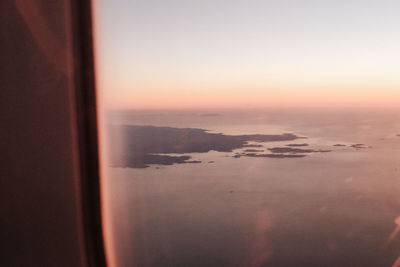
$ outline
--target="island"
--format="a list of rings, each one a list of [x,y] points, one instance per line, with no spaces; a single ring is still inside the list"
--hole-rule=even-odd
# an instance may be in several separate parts
[[[305,143],[301,143],[303,144],[289,144],[286,146],[293,147],[302,147],[309,146],[309,144]]]
[[[246,144],[241,147],[246,148],[261,148],[264,146],[260,144]]]
[[[344,144],[335,144],[332,146],[339,147],[346,147],[346,145]]]
[[[262,152],[265,150],[253,149],[245,149],[244,152]]]
[[[150,164],[171,165],[177,163],[201,163],[196,160],[191,160],[191,156],[185,155],[177,155],[175,154],[196,153],[205,153],[210,151],[225,152],[231,152],[236,149],[254,147],[258,144],[249,144],[249,142],[258,143],[280,141],[291,141],[304,138],[291,133],[287,133],[270,135],[259,134],[245,135],[227,135],[220,133],[211,133],[204,129],[192,128],[184,128],[164,127],[140,125],[114,125],[109,127],[109,149],[110,153],[109,158],[112,167],[146,168]],[[287,157],[287,155],[263,154],[253,154],[249,153],[245,156],[270,157]]]
[[[359,143],[355,144],[350,145],[350,147],[357,149],[362,149],[366,148],[365,144]]]
[[[294,153],[292,154],[301,153],[312,153],[317,152],[322,153],[331,152],[331,150],[323,150],[305,149],[296,148],[286,147],[275,147],[273,148],[269,148],[267,149],[274,153]]]
[[[292,154],[274,153],[265,154],[247,153],[243,153],[241,154],[236,154],[233,156],[234,158],[247,157],[267,158],[301,158],[307,156],[303,154]]]

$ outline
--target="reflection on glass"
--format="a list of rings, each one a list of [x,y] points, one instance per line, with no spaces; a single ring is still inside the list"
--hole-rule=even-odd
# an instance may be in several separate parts
[[[216,0],[194,1],[162,0],[110,1],[99,0],[95,4],[97,78],[101,119],[103,216],[108,260],[111,266],[386,266],[400,266],[400,105],[400,39],[396,31],[400,26],[399,3],[392,1],[230,1]]]

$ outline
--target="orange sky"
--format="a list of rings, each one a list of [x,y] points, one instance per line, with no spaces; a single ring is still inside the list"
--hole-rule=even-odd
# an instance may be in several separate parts
[[[400,4],[393,1],[369,1],[362,3],[358,1],[306,1],[301,3],[293,0],[271,1],[227,1],[219,0],[162,2],[157,0],[147,1],[115,1],[96,0],[96,45],[97,83],[100,93],[101,102],[105,107],[138,109],[171,108],[209,108],[242,107],[351,105],[370,106],[392,106],[400,104],[400,37],[398,33],[400,18],[395,11],[400,9]]]

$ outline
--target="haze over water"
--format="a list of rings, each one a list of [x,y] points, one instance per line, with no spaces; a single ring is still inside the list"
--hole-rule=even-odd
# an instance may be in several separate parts
[[[257,145],[258,154],[264,154],[272,148],[299,145],[299,149],[330,150],[326,153],[312,152],[301,158],[273,158],[245,156],[244,150],[249,148],[239,148],[229,152],[182,153],[197,162],[168,165],[151,164],[146,168],[108,168],[104,183],[107,208],[107,219],[117,266],[392,266],[400,254],[400,237],[396,230],[400,213],[400,136],[399,109],[382,109],[271,109],[267,110],[234,110],[126,111],[110,112],[108,119],[114,125],[152,125],[157,132],[163,126],[178,128],[199,128],[226,135],[293,133],[298,136],[308,138],[286,141],[260,142],[248,142]],[[126,144],[126,140],[117,142],[113,139],[109,141],[113,150]],[[187,140],[180,140],[182,146],[189,144]]]

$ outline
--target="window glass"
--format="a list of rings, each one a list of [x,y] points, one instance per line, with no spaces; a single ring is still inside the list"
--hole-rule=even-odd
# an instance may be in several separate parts
[[[323,1],[273,0],[267,1],[249,0],[148,0],[114,1],[98,0],[95,4],[97,82],[101,122],[102,193],[104,225],[108,260],[112,266],[400,266],[400,121],[399,117],[400,91],[400,1],[381,1],[331,0]]]

